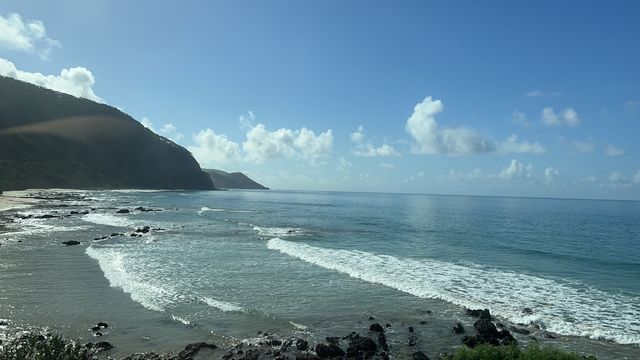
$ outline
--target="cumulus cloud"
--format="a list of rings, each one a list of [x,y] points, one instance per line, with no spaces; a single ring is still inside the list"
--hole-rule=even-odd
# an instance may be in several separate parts
[[[160,134],[164,135],[164,136],[173,140],[174,141],[179,141],[183,139],[184,135],[178,131],[176,127],[172,124],[168,123],[163,125],[163,127],[159,130]]]
[[[93,89],[95,83],[95,79],[91,71],[83,67],[77,67],[66,69],[62,69],[60,75],[46,75],[36,72],[30,72],[18,70],[13,63],[0,57],[0,75],[14,78],[18,80],[30,83],[53,90],[88,99],[99,102],[103,102],[103,99],[96,95]]]
[[[542,111],[540,121],[546,126],[557,126],[563,124],[573,127],[578,125],[581,121],[577,113],[574,109],[570,107],[563,110],[561,114],[556,113],[553,107],[545,107]]]
[[[516,159],[513,159],[508,166],[502,169],[498,176],[499,178],[507,180],[514,179],[523,178],[528,179],[532,177],[533,169],[533,165],[531,164],[525,166],[524,164],[520,162]]]
[[[208,128],[193,135],[193,140],[196,145],[187,147],[202,167],[215,167],[219,165],[225,165],[229,163],[240,159],[240,148],[239,144],[228,139],[226,135],[217,134],[211,129]]]
[[[365,142],[365,135],[364,128],[361,124],[355,132],[351,133],[350,137],[352,141],[357,144],[355,148],[352,149],[352,153],[357,156],[374,157],[378,156],[382,157],[393,156],[400,156],[400,153],[390,145],[386,144],[376,147],[370,142]]]
[[[624,182],[625,178],[624,177],[621,173],[617,171],[613,171],[609,176],[608,178],[611,183],[620,183]]]
[[[610,144],[609,143],[605,149],[605,155],[608,156],[612,157],[623,156],[625,153],[623,149],[613,146],[615,145]]]
[[[626,177],[620,172],[616,171],[612,171],[608,177],[608,180],[611,185],[618,187],[618,186],[625,187],[629,187],[634,185],[640,184],[640,170],[637,170],[635,174],[630,177]]]
[[[441,100],[434,100],[429,96],[414,107],[414,111],[408,119],[406,123],[406,130],[413,137],[416,142],[413,147],[412,152],[419,154],[467,155],[491,152],[495,149],[493,143],[484,137],[475,130],[467,127],[451,128],[440,128],[437,123],[435,116],[444,110]]]
[[[37,54],[42,60],[48,60],[53,49],[61,46],[59,41],[47,37],[46,29],[42,21],[35,20],[23,21],[22,17],[16,13],[12,13],[5,17],[0,14],[0,46],[7,49],[20,51]]]
[[[549,183],[553,181],[560,175],[560,171],[552,166],[547,168],[546,168],[544,172],[545,179],[545,183]]]
[[[339,159],[339,163],[336,169],[337,170],[343,172],[348,172],[353,166],[353,164],[343,157],[340,157]]]
[[[571,142],[571,143],[576,150],[577,151],[581,153],[585,153],[590,152],[594,149],[594,145],[592,142],[586,141],[583,142],[581,141],[576,140]]]
[[[640,169],[638,170],[637,170],[633,177],[633,182],[637,184],[640,184]]]
[[[243,142],[242,146],[247,160],[260,163],[268,159],[299,157],[314,160],[319,158],[326,157],[331,153],[333,144],[333,135],[331,129],[317,135],[311,130],[304,127],[298,130],[294,130],[283,128],[273,131],[268,130],[263,124],[259,123],[251,128],[246,135],[246,141]]]
[[[182,140],[185,136],[181,133],[180,133],[174,125],[170,123],[166,123],[158,130],[156,130],[151,120],[144,116],[140,122],[142,125],[155,133],[163,136],[170,139],[175,142]]]
[[[354,132],[350,134],[350,138],[353,142],[358,143],[362,143],[364,140],[365,136],[364,131],[364,127],[361,125],[360,125],[355,132]]]
[[[496,145],[497,151],[504,154],[515,153],[521,153],[540,154],[545,152],[545,148],[538,142],[530,143],[526,141],[518,142],[517,139],[517,135],[513,134],[504,141]]]

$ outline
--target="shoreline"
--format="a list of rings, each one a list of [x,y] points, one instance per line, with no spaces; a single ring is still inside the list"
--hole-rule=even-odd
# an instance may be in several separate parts
[[[539,328],[535,329],[532,326],[521,326],[516,324],[511,324],[501,319],[494,319],[496,323],[502,322],[506,324],[506,326],[498,326],[495,330],[506,329],[511,334],[520,340],[524,338],[530,339],[521,343],[526,344],[527,342],[534,341],[531,338],[538,337],[535,341],[540,341],[542,344],[562,344],[560,341],[555,341],[556,337],[563,340],[571,341],[571,337],[548,333],[549,335],[548,339],[544,330]],[[392,332],[391,331],[389,337],[392,344],[396,344],[394,346],[400,346],[406,349],[401,352],[402,356],[412,357],[413,356],[411,352],[423,351],[418,348],[409,346],[412,344],[410,343],[412,336],[411,334],[420,334],[420,326],[422,324],[398,322],[396,320],[392,320],[389,323],[392,325]],[[48,203],[46,207],[48,209],[56,208],[57,210],[64,211],[65,216],[69,217],[74,215],[68,215],[71,208],[56,207],[62,203],[59,198],[53,198],[49,200],[38,200],[33,198],[21,198],[17,194],[10,194],[11,201],[6,203],[10,203],[13,206],[22,208],[36,205],[36,208],[39,201],[50,201],[53,200],[53,204]],[[449,320],[448,323],[452,325],[447,327],[442,327],[441,332],[443,336],[450,336],[451,333],[453,333],[453,327],[461,318],[470,314],[447,314]],[[342,339],[345,336],[348,335],[348,332],[336,332],[327,333],[327,336],[332,339],[337,337],[343,340],[340,346],[343,346],[343,351],[346,351],[349,344],[349,339]],[[465,334],[470,335],[470,337],[476,337],[476,329],[467,322],[465,323],[467,325],[462,327],[465,328]],[[386,325],[384,317],[380,317],[380,319],[373,319],[373,320],[366,318],[353,321],[358,322],[369,323],[374,321],[381,321],[382,326]],[[184,337],[194,340],[198,340],[201,339],[206,341],[210,341],[211,337],[207,338],[199,337],[197,336],[195,331],[189,331],[190,335]],[[280,341],[282,344],[291,339],[285,336],[283,339],[270,333],[268,336],[270,340]],[[271,351],[273,353],[274,352],[274,346],[264,348],[264,345],[257,345],[257,347],[263,347],[264,349],[259,351]],[[166,356],[167,359],[171,359],[170,355],[166,355],[164,349],[158,350],[158,356]],[[462,344],[461,340],[464,334],[456,334],[458,346]],[[362,337],[371,337],[370,333],[368,336],[362,329],[358,329]],[[235,349],[236,345],[225,345],[223,346],[224,349]],[[118,292],[119,293],[123,292],[120,289],[109,288],[109,291]],[[438,355],[432,351],[425,351],[430,356]],[[116,340],[114,343],[119,358],[121,353],[117,351],[118,344]],[[102,315],[100,317],[111,323],[111,319]],[[435,339],[433,333],[426,337],[427,341],[431,338]],[[39,325],[47,325],[44,318]],[[144,357],[136,359],[156,359],[148,356],[148,358]],[[70,195],[69,200],[76,200],[77,199]],[[188,331],[186,329],[191,327],[188,325],[185,327],[185,334]],[[237,340],[239,343],[247,343],[243,340]],[[129,297],[129,294],[122,293],[124,297]],[[260,334],[257,334],[262,336],[261,341],[264,343],[265,341],[262,341],[265,336]],[[37,193],[34,195],[41,196],[42,193]],[[314,344],[313,341],[308,342],[313,346]],[[110,339],[109,335],[103,338]],[[320,336],[321,334],[319,332],[320,340],[324,335]],[[517,331],[512,328],[512,326],[518,329]],[[95,339],[96,341],[102,340],[100,338]],[[51,220],[43,220],[44,223]],[[0,318],[2,318],[4,314],[0,314]],[[378,347],[381,347],[380,343],[377,344]],[[504,339],[497,339],[500,342]],[[620,346],[625,346],[626,345],[616,344]],[[60,194],[61,197],[64,198],[64,195]],[[69,247],[69,250],[73,249],[73,247]],[[376,341],[376,338],[372,337],[373,340]],[[628,347],[629,349],[635,349],[631,347]],[[174,346],[175,349],[180,347]],[[131,301],[135,301],[131,299],[127,299]],[[366,327],[368,324],[362,325]],[[224,331],[220,335],[224,335]],[[396,357],[396,358],[404,358],[404,357]],[[413,328],[413,331],[410,330],[410,328]],[[28,195],[25,193],[21,195]],[[116,210],[109,210],[112,212]],[[575,348],[573,350],[580,350]],[[121,354],[126,357],[127,355]],[[87,240],[87,243],[91,242]],[[330,344],[324,344],[329,346]],[[228,338],[233,339],[233,337]],[[216,345],[221,345],[216,343]],[[11,322],[11,319],[8,320]],[[79,332],[81,329],[78,329]]]

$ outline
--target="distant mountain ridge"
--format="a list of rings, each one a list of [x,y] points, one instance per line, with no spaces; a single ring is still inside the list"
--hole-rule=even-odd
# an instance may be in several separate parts
[[[124,189],[122,188],[214,190],[211,178],[202,171],[198,163],[186,149],[144,127],[130,116],[115,108],[6,77],[0,76],[0,190],[41,188]]]
[[[211,169],[203,169],[211,178],[214,184],[217,189],[253,189],[268,190],[270,189],[256,182],[240,172],[235,172],[229,173],[221,170]]]

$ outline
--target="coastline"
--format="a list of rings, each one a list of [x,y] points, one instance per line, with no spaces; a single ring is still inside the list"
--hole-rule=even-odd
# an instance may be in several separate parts
[[[223,356],[240,344],[255,342],[254,347],[260,348],[262,352],[271,351],[270,357],[275,358],[274,354],[286,341],[291,339],[289,334],[277,332],[280,336],[273,335],[273,330],[257,325],[252,330],[256,336],[239,336],[227,335],[222,328],[218,334],[208,329],[205,331],[196,324],[178,321],[168,324],[162,322],[169,314],[144,309],[132,300],[129,295],[114,287],[106,281],[96,261],[84,255],[84,246],[89,243],[93,233],[83,235],[85,245],[73,247],[67,247],[57,244],[56,249],[66,256],[75,253],[84,261],[76,264],[77,258],[73,258],[73,265],[92,272],[102,280],[101,288],[89,302],[101,307],[100,301],[109,301],[114,296],[124,303],[133,303],[137,310],[151,314],[155,319],[146,324],[160,323],[172,328],[170,337],[178,338],[170,346],[158,341],[141,340],[148,329],[137,330],[134,335],[128,329],[129,335],[116,333],[131,325],[115,319],[107,310],[86,314],[86,318],[93,319],[93,324],[101,320],[113,325],[104,336],[91,339],[92,335],[86,332],[86,327],[92,326],[90,320],[83,320],[84,328],[68,324],[60,324],[48,320],[44,317],[38,319],[32,325],[52,326],[72,334],[72,338],[78,337],[91,342],[111,341],[116,348],[106,355],[113,354],[120,358],[128,357],[129,352],[124,348],[130,348],[138,351],[136,346],[145,352],[158,354],[168,359],[174,355],[168,355],[171,350],[178,349],[188,343],[202,341],[215,344],[226,351]],[[371,324],[379,321],[382,326],[391,325],[387,340],[397,352],[392,353],[398,358],[411,358],[414,352],[422,351],[432,357],[438,355],[440,350],[434,350],[431,344],[445,338],[458,346],[462,345],[461,339],[466,335],[474,337],[478,334],[474,324],[478,316],[470,316],[461,310],[457,313],[449,314],[434,314],[445,318],[436,325],[431,311],[420,316],[422,320],[407,321],[403,319],[399,320],[375,313],[370,320],[369,315],[345,320],[345,322],[351,321],[351,327],[347,326],[338,331],[320,332],[307,340],[313,348],[320,343],[330,344],[325,338],[340,338],[340,344],[345,352],[350,344],[350,339],[342,339],[354,330],[364,337],[371,337],[380,349],[382,345],[368,329]],[[496,329],[507,329],[522,345],[535,340],[545,344],[565,346],[561,341],[565,341],[568,337],[550,333],[538,328],[509,323],[501,319],[494,319],[494,324],[504,323]],[[41,208],[36,204],[41,201],[47,205],[41,209],[46,213],[56,214],[56,216],[79,219],[80,215],[70,215],[75,208],[62,203],[59,198],[54,197],[50,200],[37,200],[20,196],[27,196],[27,192],[9,194],[8,208],[18,208],[34,206],[36,212]],[[96,200],[91,200],[92,205],[84,204],[82,208],[106,206],[110,213],[114,213],[120,208],[129,204],[103,204]],[[131,337],[132,342],[148,342],[144,346],[121,345],[120,339]],[[453,329],[462,318],[465,333],[456,334]],[[43,218],[41,223],[55,223],[58,218]],[[39,262],[51,266],[41,258],[33,258],[31,262]],[[282,343],[280,345],[263,345],[272,340]],[[256,333],[262,328],[269,331],[268,335]],[[64,200],[66,190],[59,190],[60,196]],[[57,262],[64,262],[60,257],[48,261]],[[434,308],[429,305],[425,305],[423,311]],[[69,200],[77,201],[77,197],[68,196]],[[363,309],[361,313],[369,313],[370,309]],[[307,358],[314,354],[305,352]],[[30,190],[32,194],[40,190]],[[137,359],[156,359],[151,357]],[[9,318],[10,326],[14,322]],[[0,313],[0,320],[5,315]],[[439,345],[436,349],[445,347]],[[183,332],[182,336],[176,334]],[[103,233],[94,235],[106,235]],[[352,326],[357,322],[358,326]]]
[[[38,202],[33,199],[26,197],[28,191],[5,191],[0,194],[0,212],[16,209],[27,208]]]

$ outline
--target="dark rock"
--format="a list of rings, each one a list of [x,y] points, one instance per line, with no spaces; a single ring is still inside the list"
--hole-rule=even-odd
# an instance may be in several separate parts
[[[408,327],[408,332],[411,333],[415,332],[414,331],[414,328],[411,326]]]
[[[491,320],[492,318],[492,317],[489,310],[488,309],[484,309],[481,313],[479,317],[480,319],[484,319]]]
[[[528,315],[529,315],[533,314],[533,310],[531,308],[527,307],[525,307],[522,311],[523,314]]]
[[[413,360],[429,360],[429,359],[423,352],[419,351],[415,352],[414,352],[412,356]]]
[[[98,322],[97,325],[98,327],[103,328],[107,328],[110,326],[107,323],[103,322]]]
[[[124,234],[118,233],[111,233],[110,236],[113,237],[117,236],[121,236]]]
[[[483,342],[482,338],[478,335],[474,336],[464,336],[461,340],[463,344],[470,348],[473,348]]]
[[[513,337],[509,331],[505,329],[501,330],[503,331],[499,331],[497,338],[500,339],[500,344],[503,345],[517,345],[517,341]]]
[[[93,331],[99,331],[101,328],[99,326],[95,326],[90,329]]]
[[[112,349],[114,346],[108,342],[104,341],[103,342],[99,342],[94,345],[94,350],[95,348],[96,352],[106,351]]]
[[[474,323],[474,327],[480,336],[484,338],[496,338],[498,334],[497,328],[495,326],[491,321],[487,319],[481,318]]]
[[[57,216],[49,214],[46,214],[42,215],[34,216],[35,219],[45,219],[56,218]]]
[[[390,323],[386,323],[385,326],[387,328],[391,328],[391,324]]]
[[[7,326],[9,325],[7,321],[3,320],[0,320],[0,326]]]
[[[80,213],[77,211],[70,211],[70,215],[77,215]]]
[[[334,344],[325,345],[321,343],[316,345],[315,351],[318,357],[325,359],[330,358],[342,357],[346,354],[341,348]]]
[[[103,333],[101,332],[96,332],[94,335],[94,336],[99,337],[103,336]]]
[[[121,214],[131,213],[130,212],[128,209],[120,209],[116,211],[116,213]]]
[[[150,231],[150,227],[148,226],[144,226],[144,227],[136,229],[135,232],[140,233],[148,233]]]
[[[556,339],[556,337],[549,333],[545,331],[543,335],[545,338],[550,339]]]
[[[459,321],[453,328],[453,332],[456,334],[461,334],[465,333],[465,330],[463,326]]]
[[[97,237],[99,238],[94,238],[94,241],[101,240],[103,240],[109,238],[108,234],[107,236]]]
[[[350,342],[349,346],[347,350],[347,358],[354,358],[369,357],[375,354],[377,346],[374,340],[368,337],[362,337],[358,336],[352,338]]]
[[[510,328],[513,332],[524,335],[529,335],[530,333],[530,331],[526,329],[522,328],[518,328],[514,326],[511,326]]]
[[[373,323],[375,324],[371,324],[369,328],[369,331],[374,332],[379,332],[383,333],[384,332],[384,328],[379,324],[377,323]]]
[[[491,319],[490,311],[487,309],[481,310],[483,309],[466,309],[466,314],[472,317],[488,319]]]
[[[505,325],[503,323],[499,322],[498,322],[495,324],[497,328],[505,328]]]
[[[411,333],[410,335],[409,333],[408,345],[411,347],[413,347],[417,345],[417,335],[416,337],[415,333]]]
[[[193,343],[186,346],[178,355],[177,360],[186,360],[191,359],[198,354],[201,350],[206,349],[217,349],[217,346],[213,344],[209,344],[204,342],[200,342],[198,343]]]
[[[423,321],[425,320],[421,321],[420,320],[419,324],[424,325],[428,324],[427,323],[427,321]]]
[[[369,320],[373,321],[374,319],[375,321],[375,317],[371,316],[369,316],[368,319]]]
[[[295,344],[297,349],[301,351],[305,351],[309,349],[308,341],[304,339],[300,339],[300,338],[296,340]]]
[[[326,341],[330,344],[332,344],[339,345],[339,337],[326,337]]]
[[[67,246],[72,246],[81,244],[80,243],[80,242],[72,240],[68,241],[61,242],[61,244],[63,244]]]
[[[378,337],[378,341],[382,349],[387,352],[389,351],[389,348],[386,337],[384,334],[385,333],[380,333]]]

